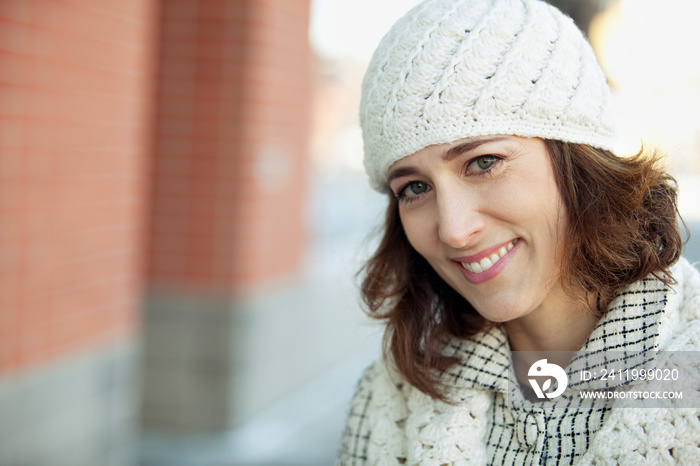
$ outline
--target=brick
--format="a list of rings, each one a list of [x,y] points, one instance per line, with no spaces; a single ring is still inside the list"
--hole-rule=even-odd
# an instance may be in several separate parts
[[[23,24],[4,20],[0,18],[0,50],[17,53],[23,53],[27,48],[29,44],[29,28]]]
[[[104,255],[65,262],[57,263],[52,266],[52,288],[55,290],[65,290],[94,284],[102,279],[116,279],[134,272],[125,265],[125,252],[113,252]]]
[[[31,365],[43,357],[55,357],[63,351],[91,343],[110,322],[122,329],[135,328],[129,321],[137,318],[133,308],[140,285],[139,260],[135,257],[141,229],[148,136],[150,68],[146,70],[154,30],[155,1],[135,1],[88,3],[78,0],[10,0],[0,3],[0,205],[0,221],[11,221],[0,229],[0,262],[6,265],[0,275],[0,304],[13,307],[9,316],[22,316],[22,329],[12,347],[0,351],[0,372],[13,360],[16,366]],[[71,325],[47,327],[42,322],[55,306],[71,314]],[[101,314],[87,312],[105,305],[107,300],[114,309]],[[54,301],[62,293],[75,293],[71,307],[65,297]]]
[[[19,117],[26,116],[27,91],[24,87],[18,86],[0,86],[0,116]]]
[[[35,57],[39,59],[52,61],[56,59],[59,51],[55,32],[39,27],[32,27],[30,30],[28,47],[26,50],[30,56]]]
[[[38,121],[34,120],[31,125],[26,125],[24,129],[25,138],[24,145],[27,150],[28,148],[29,157],[33,157],[50,158],[57,142],[57,137],[58,131],[56,123],[51,121]],[[32,177],[35,173],[29,173]]]
[[[199,2],[195,2],[188,0],[169,0],[163,2],[162,11],[161,13],[165,24],[172,19],[181,19],[190,20],[198,14]]]
[[[59,3],[53,0],[33,0],[28,2],[28,17],[30,18],[31,24],[53,30],[61,30],[65,16],[64,11]]]
[[[261,190],[255,177],[257,148],[267,143],[271,134],[290,142],[291,165],[302,164],[307,127],[300,115],[308,111],[308,72],[299,67],[299,55],[308,64],[308,45],[289,46],[294,43],[306,44],[306,26],[289,26],[289,18],[294,15],[294,22],[306,22],[308,3],[286,4],[251,2],[205,2],[187,5],[176,1],[167,1],[163,9],[164,34],[169,40],[161,55],[160,113],[163,119],[158,136],[159,153],[156,161],[154,238],[178,231],[169,244],[186,243],[188,256],[177,261],[179,271],[186,260],[185,276],[166,271],[169,261],[164,257],[174,246],[157,247],[157,238],[151,248],[152,276],[158,280],[189,280],[199,285],[229,277],[229,287],[235,279],[231,264],[239,258],[245,259],[243,279],[249,283],[296,268],[299,258],[276,260],[279,231],[285,230],[285,247],[295,249],[304,238],[302,223],[289,218],[300,213],[303,198],[281,188],[269,192]],[[303,171],[293,168],[290,175],[289,183],[298,182]],[[272,259],[275,265],[259,265]],[[177,96],[178,101],[168,102],[172,96]]]
[[[33,59],[29,57],[8,52],[0,51],[0,86],[10,85],[12,86],[27,85],[30,79],[30,69],[33,62]]]
[[[18,22],[27,22],[29,18],[29,13],[28,2],[20,1],[4,1],[0,3],[0,18],[7,19]]]

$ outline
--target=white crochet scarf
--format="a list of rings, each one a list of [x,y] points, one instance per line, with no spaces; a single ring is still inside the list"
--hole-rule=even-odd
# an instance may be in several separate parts
[[[378,364],[373,368],[372,395],[366,415],[371,426],[366,463],[379,466],[400,465],[475,465],[486,464],[488,458],[486,449],[487,417],[494,395],[486,390],[463,389],[458,392],[459,405],[454,406],[434,399],[414,388],[386,364]],[[600,430],[592,437],[588,452],[578,461],[577,465],[638,465],[642,464],[657,465],[671,464],[700,465],[700,409],[682,408],[667,409],[641,408],[616,408],[617,403],[613,401],[611,413]],[[660,318],[658,349],[666,351],[700,351],[700,275],[684,258],[671,270],[677,283],[669,294],[665,309]],[[694,367],[681,376],[695,379],[694,387],[700,387],[700,368]],[[640,301],[645,299],[644,295],[638,295]]]

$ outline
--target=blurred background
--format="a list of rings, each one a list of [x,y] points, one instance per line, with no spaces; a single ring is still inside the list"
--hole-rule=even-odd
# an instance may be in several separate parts
[[[0,0],[0,465],[327,465],[333,463],[353,387],[360,373],[380,352],[381,328],[362,314],[357,292],[356,271],[372,249],[386,200],[366,187],[357,114],[360,80],[376,42],[395,20],[418,2],[407,0]],[[634,153],[642,142],[666,149],[670,171],[679,179],[681,212],[694,232],[700,223],[700,72],[697,2],[678,0],[552,0],[587,31],[612,85],[620,126],[619,153]],[[699,241],[693,236],[685,255],[700,261]]]

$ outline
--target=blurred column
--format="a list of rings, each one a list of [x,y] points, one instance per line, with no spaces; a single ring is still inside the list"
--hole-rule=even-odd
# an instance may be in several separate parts
[[[225,429],[251,416],[285,390],[284,384],[256,384],[255,374],[266,369],[260,366],[271,346],[266,338],[278,332],[262,328],[273,323],[260,318],[256,308],[262,299],[283,295],[297,275],[306,238],[303,210],[305,196],[309,113],[309,69],[308,20],[309,0],[162,0],[160,69],[158,80],[157,123],[148,274],[149,288],[145,318],[145,352],[143,414],[146,429],[205,431]]]
[[[145,0],[1,0],[0,5],[0,465],[32,464],[123,465],[135,463],[136,395],[135,365],[138,360],[139,309],[142,283],[142,246],[145,187],[150,135],[149,128],[156,1]]]

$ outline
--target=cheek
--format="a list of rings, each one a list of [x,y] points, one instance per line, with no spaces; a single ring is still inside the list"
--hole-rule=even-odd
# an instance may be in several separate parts
[[[400,209],[399,214],[404,231],[409,242],[414,249],[420,254],[424,256],[428,255],[431,248],[430,245],[430,231],[429,222],[415,212],[406,213],[401,210]]]
[[[567,221],[567,217],[561,196],[555,182],[553,173],[549,172],[542,173],[533,172],[522,179],[522,183],[509,196],[513,203],[510,208],[525,221],[529,219],[530,223],[538,223],[544,225],[552,236],[557,236],[563,232]]]
[[[565,252],[568,230],[568,215],[558,190],[553,180],[543,179],[539,189],[531,191],[538,193],[540,201],[537,207],[537,212],[532,212],[533,218],[539,218],[539,223],[533,227],[536,247],[540,254],[543,254],[553,274],[560,269]]]

